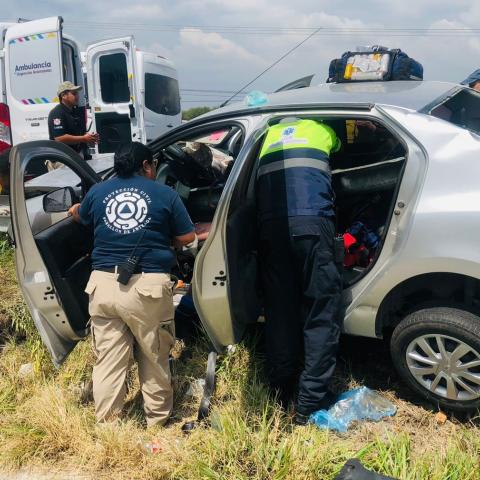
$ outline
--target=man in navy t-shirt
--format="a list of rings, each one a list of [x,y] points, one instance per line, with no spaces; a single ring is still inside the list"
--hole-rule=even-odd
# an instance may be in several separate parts
[[[117,177],[93,186],[80,204],[73,206],[70,213],[75,220],[94,228],[94,246],[92,254],[93,271],[85,290],[89,295],[89,309],[94,350],[97,358],[93,371],[93,389],[97,420],[101,422],[117,418],[122,411],[125,394],[125,380],[134,345],[138,366],[147,424],[165,423],[172,410],[173,397],[168,358],[174,339],[172,331],[174,312],[170,270],[176,259],[172,246],[182,246],[192,242],[195,237],[193,225],[179,195],[170,188],[156,183],[156,163],[149,149],[140,143],[135,142],[122,148],[115,154],[114,167]],[[118,282],[118,270],[132,254],[139,260],[127,285]]]

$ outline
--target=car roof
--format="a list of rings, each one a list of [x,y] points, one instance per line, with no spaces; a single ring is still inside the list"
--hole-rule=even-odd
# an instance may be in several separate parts
[[[359,105],[369,105],[376,104],[391,105],[418,111],[431,104],[437,99],[444,98],[447,93],[451,91],[466,88],[458,84],[438,81],[390,81],[386,82],[331,83],[275,93],[267,94],[268,102],[258,107],[248,107],[245,102],[238,102],[212,111],[198,118],[227,114],[240,113],[249,110],[269,110],[295,106],[308,108],[316,105],[329,106],[340,106],[345,107]]]

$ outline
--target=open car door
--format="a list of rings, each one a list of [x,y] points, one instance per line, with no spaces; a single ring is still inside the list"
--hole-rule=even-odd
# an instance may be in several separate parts
[[[266,130],[266,121],[261,121],[260,129],[250,124],[245,134],[245,141],[236,159],[216,211],[208,237],[196,258],[192,282],[194,303],[203,326],[217,351],[241,341],[249,324],[256,323],[261,313],[260,289],[257,279],[258,270],[257,253],[257,228],[253,170],[261,144],[261,139]]]
[[[98,153],[110,153],[115,151],[121,143],[129,139],[145,143],[145,137],[144,122],[140,107],[140,95],[137,78],[138,70],[136,63],[136,52],[133,36],[107,40],[87,46],[86,59],[89,101],[92,117],[92,126],[91,131],[96,131],[100,136],[100,141],[98,145]]]
[[[12,226],[14,239],[17,276],[23,295],[41,337],[57,366],[61,364],[78,341],[88,333],[88,297],[83,291],[90,275],[90,255],[94,235],[63,212],[48,214],[43,209],[43,199],[48,192],[57,191],[59,187],[72,187],[80,202],[90,187],[101,179],[77,153],[63,144],[50,141],[35,141],[21,144],[12,148],[10,155],[10,197]],[[35,186],[31,187],[24,174],[32,163],[48,161],[55,162],[58,168],[35,179]]]

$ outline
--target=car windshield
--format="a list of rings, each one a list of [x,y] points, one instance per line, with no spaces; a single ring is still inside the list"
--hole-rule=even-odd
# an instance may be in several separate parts
[[[446,97],[442,102],[427,112],[433,116],[449,122],[480,135],[480,93],[472,89],[466,88],[462,88]]]

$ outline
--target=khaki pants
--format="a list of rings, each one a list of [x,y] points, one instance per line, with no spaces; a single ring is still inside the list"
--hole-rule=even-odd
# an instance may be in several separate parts
[[[89,294],[89,308],[93,346],[97,359],[93,372],[93,391],[97,420],[101,422],[114,418],[120,414],[123,407],[126,390],[126,376],[134,346],[137,362],[146,418],[149,426],[157,423],[164,424],[171,413],[173,400],[173,392],[169,364],[169,352],[174,342],[173,331],[174,309],[172,295],[173,284],[168,274],[154,273],[134,274],[126,287],[116,281],[117,274],[93,270],[85,291]]]

